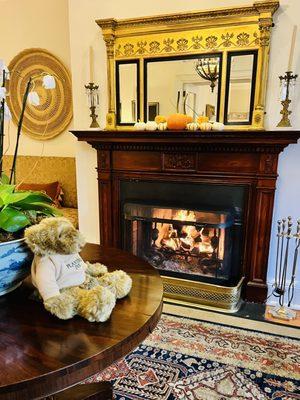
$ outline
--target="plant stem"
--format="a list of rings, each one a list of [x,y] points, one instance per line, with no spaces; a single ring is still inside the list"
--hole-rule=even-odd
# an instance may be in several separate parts
[[[26,104],[29,92],[31,85],[32,79],[31,76],[27,83],[22,103],[22,108],[20,116],[18,123],[17,136],[15,149],[13,159],[9,183],[11,184],[16,182],[16,163],[18,152],[19,143],[21,132],[24,115],[25,112]]]
[[[2,169],[3,156],[3,152],[4,132],[4,114],[5,100],[4,98],[1,102],[0,119],[0,179],[2,175]],[[2,87],[5,87],[6,79],[6,73],[4,69],[3,68],[2,75],[3,73],[2,82]]]

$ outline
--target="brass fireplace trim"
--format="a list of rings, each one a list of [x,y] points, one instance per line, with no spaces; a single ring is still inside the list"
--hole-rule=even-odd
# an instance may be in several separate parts
[[[166,276],[162,276],[164,287],[164,295],[166,299],[172,299],[176,302],[181,301],[193,304],[197,304],[229,312],[235,312],[239,309],[241,302],[241,294],[242,284],[244,280],[243,276],[235,287],[227,287],[208,283],[191,281]]]

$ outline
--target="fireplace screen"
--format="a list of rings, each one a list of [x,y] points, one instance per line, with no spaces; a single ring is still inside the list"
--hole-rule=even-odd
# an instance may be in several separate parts
[[[235,222],[234,213],[229,211],[195,210],[183,209],[131,203],[125,203],[124,208],[124,214],[125,228],[124,232],[125,248],[132,253],[145,259],[153,266],[160,270],[161,274],[194,280],[201,280],[219,282],[228,281],[231,277],[231,263],[233,242],[232,231]]]

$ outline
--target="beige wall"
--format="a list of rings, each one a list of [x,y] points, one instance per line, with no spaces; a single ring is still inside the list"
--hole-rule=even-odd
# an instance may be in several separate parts
[[[21,51],[28,48],[43,48],[51,52],[60,59],[65,64],[67,68],[70,68],[70,53],[69,34],[68,11],[68,0],[54,0],[48,1],[42,0],[0,0],[1,27],[0,58],[3,58],[8,65],[11,59]],[[42,142],[34,140],[22,134],[19,154],[39,156],[43,150],[43,155],[64,156],[74,156],[76,139],[67,131],[53,139],[45,142],[44,149]],[[8,154],[13,154],[16,132],[16,128],[12,122],[10,125],[10,133],[11,139]],[[6,133],[6,146],[8,143],[7,131]]]

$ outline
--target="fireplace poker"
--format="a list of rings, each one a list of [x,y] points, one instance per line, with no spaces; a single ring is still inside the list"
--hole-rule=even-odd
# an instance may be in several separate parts
[[[286,279],[288,266],[288,262],[289,252],[288,254],[289,248],[289,244],[291,237],[292,223],[292,219],[289,215],[287,224],[286,241],[286,246],[285,251],[284,262],[282,272],[280,287],[281,295],[279,299],[279,303],[282,307],[284,304],[284,298],[286,286]]]
[[[282,222],[283,221],[279,220],[277,222],[277,243],[276,260],[275,276],[275,280],[274,284],[275,292],[278,287],[278,280],[279,282],[278,276],[278,272],[279,256],[280,242],[281,236],[281,232]]]
[[[292,301],[294,296],[295,283],[298,254],[298,250],[300,246],[300,220],[298,220],[297,223],[297,228],[295,236],[295,242],[296,246],[295,247],[293,264],[291,280],[288,289],[288,307],[290,307]]]

